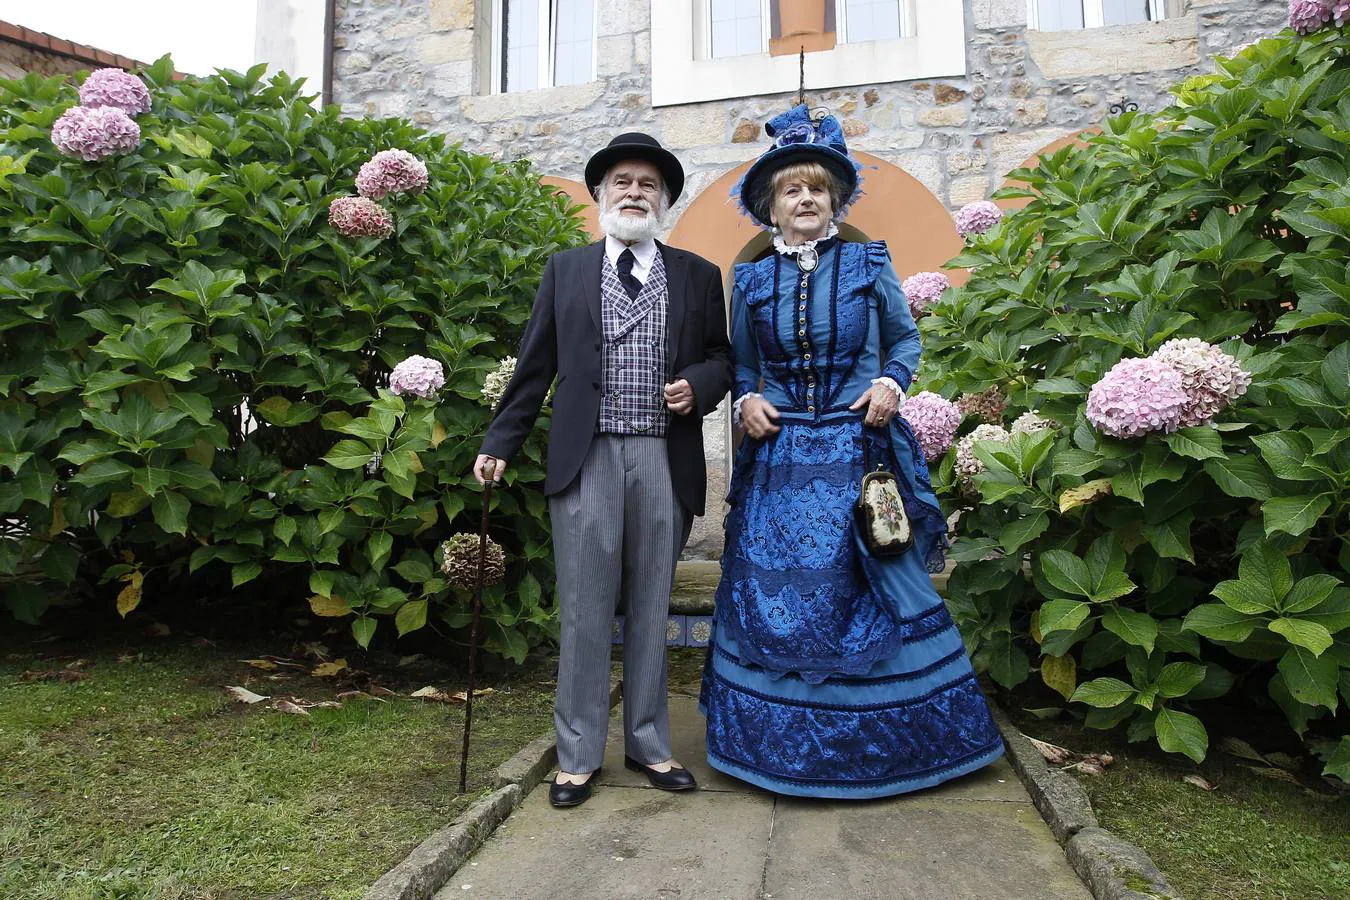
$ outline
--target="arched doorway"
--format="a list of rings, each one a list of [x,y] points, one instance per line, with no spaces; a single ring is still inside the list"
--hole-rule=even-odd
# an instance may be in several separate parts
[[[1085,145],[1084,136],[1100,132],[1100,128],[1094,127],[1084,131],[1066,135],[1042,147],[1017,166],[1015,169],[1032,168],[1038,166],[1041,157],[1053,156],[1057,152],[1067,146],[1081,146]],[[1009,198],[996,201],[999,206],[1007,212],[1023,208],[1031,202],[1030,198]],[[1025,186],[1023,182],[1005,176],[1001,187]]]
[[[581,216],[585,230],[594,241],[603,237],[598,224],[599,215],[598,208],[588,189],[580,182],[555,176],[543,176],[539,179],[542,184],[551,186],[577,204],[583,207]]]

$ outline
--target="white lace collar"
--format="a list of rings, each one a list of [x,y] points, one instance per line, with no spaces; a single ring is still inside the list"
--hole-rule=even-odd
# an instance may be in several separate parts
[[[785,255],[795,255],[807,248],[815,249],[817,243],[828,240],[836,236],[839,232],[837,224],[831,220],[828,226],[826,234],[821,238],[813,240],[797,245],[787,245],[781,233],[775,233],[773,239],[773,246],[778,253]]]

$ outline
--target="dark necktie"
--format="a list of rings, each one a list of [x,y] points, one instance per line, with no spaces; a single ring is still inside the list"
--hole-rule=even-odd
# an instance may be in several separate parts
[[[642,284],[632,273],[635,262],[635,256],[631,248],[624,249],[618,258],[617,269],[618,276],[630,299],[635,299],[642,289]]]

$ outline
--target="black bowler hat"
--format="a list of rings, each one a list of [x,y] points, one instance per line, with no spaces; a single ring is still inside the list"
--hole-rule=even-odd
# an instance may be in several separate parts
[[[616,164],[624,160],[635,159],[647,161],[655,165],[661,174],[672,205],[677,201],[682,191],[685,177],[681,164],[673,154],[663,148],[656,139],[644,133],[632,132],[619,135],[612,140],[607,147],[594,154],[587,163],[585,171],[586,186],[594,192],[604,179],[607,172]]]

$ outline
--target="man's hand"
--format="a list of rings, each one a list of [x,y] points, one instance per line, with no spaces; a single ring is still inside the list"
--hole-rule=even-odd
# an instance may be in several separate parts
[[[489,479],[500,482],[506,469],[506,464],[504,460],[500,460],[486,454],[479,454],[475,462],[473,472],[479,484],[484,484]]]
[[[664,399],[671,412],[678,415],[687,415],[695,409],[695,399],[693,389],[689,382],[685,379],[679,379],[666,385],[664,391]]]
[[[864,419],[865,424],[874,427],[885,427],[894,417],[899,407],[899,399],[895,391],[884,385],[877,384],[872,386],[848,408],[852,411],[856,411],[866,406],[867,410]]]
[[[782,428],[777,424],[779,413],[775,406],[762,397],[750,396],[742,400],[740,409],[742,426],[748,435],[755,439],[762,439],[778,433]]]

